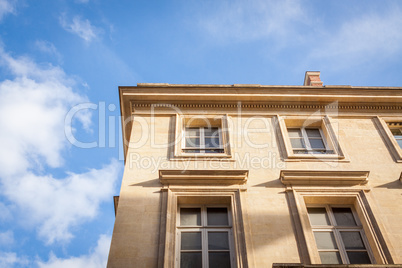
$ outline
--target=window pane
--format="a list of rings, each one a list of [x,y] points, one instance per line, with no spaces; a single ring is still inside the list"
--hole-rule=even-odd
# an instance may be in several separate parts
[[[208,256],[209,258],[209,268],[230,268],[230,253],[228,252],[210,252]]]
[[[402,139],[397,139],[397,142],[402,149]]]
[[[307,136],[310,138],[313,137],[321,137],[321,135],[319,129],[306,129]]]
[[[215,138],[205,138],[205,148],[218,148],[220,147],[219,138],[219,137]]]
[[[348,251],[347,253],[349,260],[350,264],[371,264],[371,262],[368,254],[366,251],[362,252],[354,252]]]
[[[355,226],[357,225],[354,219],[352,211],[350,208],[332,208],[333,213],[337,224],[339,226]]]
[[[180,211],[180,225],[183,226],[190,225],[194,226],[195,225],[200,226],[201,224],[201,208],[181,208]]]
[[[219,137],[219,128],[204,128],[204,136],[207,137]]]
[[[200,139],[198,138],[194,138],[186,137],[186,147],[200,147]]]
[[[291,138],[290,141],[293,149],[298,148],[306,148],[305,145],[304,140],[302,139],[295,138]]]
[[[300,138],[302,137],[301,130],[299,129],[288,129],[288,134],[290,138]]]
[[[394,134],[394,137],[397,139],[402,139],[402,133],[399,132],[398,134]]]
[[[325,146],[322,140],[323,139],[309,139],[310,144],[312,149],[325,149]]]
[[[346,250],[353,249],[365,249],[361,236],[359,232],[350,232],[342,231],[341,234],[342,239]]]
[[[207,208],[207,225],[222,225],[226,226],[229,225],[228,222],[228,213],[227,208]]]
[[[180,258],[180,267],[183,268],[201,268],[202,266],[202,255],[200,251],[200,253],[188,252],[182,252]]]
[[[339,252],[319,252],[320,257],[321,259],[321,263],[324,264],[340,264],[342,263]]]
[[[186,132],[185,130],[186,136],[191,136],[195,137],[193,136],[199,137],[200,135],[199,128],[186,128]]]
[[[320,249],[336,249],[338,248],[335,241],[334,234],[331,232],[314,232],[315,239],[317,244],[317,248]]]
[[[211,250],[229,250],[229,243],[228,236],[228,232],[208,232],[208,249]]]
[[[201,250],[201,232],[182,232],[181,235],[181,249],[184,250]]]
[[[307,209],[311,224],[314,226],[319,225],[330,225],[329,219],[325,208],[307,208]]]

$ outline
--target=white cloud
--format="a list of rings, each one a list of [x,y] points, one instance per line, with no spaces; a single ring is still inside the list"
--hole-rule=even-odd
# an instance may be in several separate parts
[[[13,214],[25,222],[19,222],[25,226],[34,226],[38,231],[38,235],[49,244],[56,242],[68,242],[73,236],[71,228],[96,217],[100,204],[111,198],[121,165],[115,160],[100,169],[91,169],[84,173],[76,174],[71,172],[64,178],[56,178],[50,174],[37,175],[43,173],[43,167],[59,167],[63,165],[63,153],[69,145],[65,136],[64,129],[65,116],[72,107],[82,102],[87,102],[87,98],[74,92],[73,87],[76,83],[67,76],[61,68],[52,66],[39,66],[29,58],[15,58],[0,49],[0,62],[15,78],[0,82],[0,148],[0,192],[13,205]],[[90,121],[90,114],[77,113],[76,117],[87,128]],[[11,259],[12,255],[7,255],[5,261]],[[2,220],[7,221],[10,217],[6,217]],[[0,203],[3,208],[7,205]]]
[[[209,34],[220,40],[250,41],[263,38],[286,36],[290,34],[294,34],[295,22],[301,22],[305,23],[308,20],[305,14],[300,1],[289,0],[277,1],[258,0],[246,1],[237,0],[235,1],[219,1],[215,2],[218,6],[213,8],[217,11],[210,13],[204,13],[200,14],[199,22],[202,28]]]
[[[14,1],[2,0],[0,0],[0,21],[6,14],[10,13],[14,13],[15,12]]]
[[[52,254],[48,262],[44,262],[40,261],[37,263],[40,268],[72,268],[70,267],[79,268],[91,268],[106,267],[107,259],[109,251],[111,238],[111,236],[101,235],[98,241],[95,249],[87,255],[85,255],[78,257],[73,257],[66,259],[57,258],[56,256]]]
[[[60,68],[51,66],[44,68],[37,65],[28,58],[14,58],[0,49],[0,60],[10,72],[14,74],[14,79],[0,82],[0,125],[1,129],[0,136],[0,177],[9,176],[19,173],[24,173],[27,169],[39,167],[44,164],[53,167],[59,167],[63,163],[61,152],[68,144],[65,139],[64,128],[64,117],[72,105],[87,101],[86,97],[79,95],[72,90],[73,83]],[[85,122],[90,121],[90,114],[81,114],[80,121]]]
[[[100,203],[111,199],[114,191],[114,186],[120,170],[120,164],[114,159],[110,164],[100,169],[92,169],[85,173],[79,174],[70,173],[66,178],[60,179],[55,179],[51,175],[43,176],[38,176],[30,173],[14,178],[6,180],[4,188],[4,195],[18,205],[21,210],[22,220],[39,226],[39,236],[49,244],[56,242],[68,242],[73,236],[70,229],[87,220],[93,219],[97,215]]]
[[[349,21],[345,21],[337,31],[333,32],[326,32],[323,36],[319,36],[314,48],[309,56],[313,59],[331,59],[333,68],[339,68],[350,67],[369,62],[380,60],[402,52],[402,10],[396,7],[383,13],[377,13],[365,14],[359,17],[355,17]]]
[[[13,267],[17,266],[21,267],[22,266],[27,267],[29,262],[28,261],[27,259],[19,256],[17,256],[17,254],[13,252],[1,252],[0,250],[0,267]]]
[[[77,35],[83,39],[88,43],[97,38],[97,36],[101,31],[97,28],[91,25],[90,21],[87,19],[82,19],[78,16],[74,17],[71,22],[68,22],[66,17],[67,16],[63,15],[60,18],[60,22],[63,28],[68,31]]]

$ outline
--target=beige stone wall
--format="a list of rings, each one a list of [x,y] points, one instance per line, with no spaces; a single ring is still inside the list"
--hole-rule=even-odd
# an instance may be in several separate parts
[[[269,114],[257,110],[239,117],[234,113],[229,115],[231,123],[230,135],[233,160],[211,161],[177,160],[169,159],[174,149],[165,145],[175,139],[175,114],[167,113],[152,117],[144,113],[135,117],[130,138],[132,143],[128,150],[109,258],[108,267],[158,267],[162,267],[160,261],[161,251],[166,243],[160,238],[166,234],[159,231],[164,229],[160,216],[164,217],[162,186],[159,181],[158,169],[229,169],[249,169],[249,176],[246,185],[239,186],[241,198],[242,214],[245,225],[245,235],[248,263],[249,267],[271,267],[273,263],[301,263],[293,219],[290,214],[286,188],[279,179],[281,170],[304,170],[369,171],[368,184],[363,186],[375,218],[395,263],[402,263],[402,183],[398,180],[402,170],[402,163],[397,163],[391,155],[373,120],[374,115],[357,115],[352,112],[339,114],[331,119],[336,126],[336,133],[346,157],[343,161],[284,161],[273,126],[274,113]],[[299,114],[289,111],[279,115]],[[191,186],[190,188],[203,188],[205,186]],[[256,114],[260,117],[251,120]],[[243,129],[249,130],[246,134]],[[350,186],[357,188],[361,186]]]

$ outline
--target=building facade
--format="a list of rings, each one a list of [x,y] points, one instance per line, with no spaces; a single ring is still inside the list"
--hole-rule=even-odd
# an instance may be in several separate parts
[[[318,72],[306,72],[304,86],[139,84],[133,87],[119,87],[120,93],[125,159],[125,167],[120,196],[115,198],[116,218],[107,267],[268,267],[341,267],[347,264],[374,265],[381,267],[402,267],[402,224],[402,88],[338,86],[323,85]]]

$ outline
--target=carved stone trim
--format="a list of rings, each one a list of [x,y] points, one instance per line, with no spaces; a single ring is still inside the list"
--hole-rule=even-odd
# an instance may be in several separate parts
[[[243,184],[247,182],[248,174],[248,170],[159,170],[159,179],[162,184],[167,185],[239,185]]]
[[[400,122],[399,123],[400,118],[395,119],[393,120],[398,120],[398,122],[387,121],[377,116],[372,119],[373,120],[377,127],[387,147],[387,148],[391,154],[395,161],[401,163],[402,161],[402,150],[399,145],[394,138],[389,128],[389,124],[399,124]]]
[[[202,109],[207,108],[248,108],[271,109],[326,109],[359,110],[401,110],[402,106],[380,105],[334,105],[330,104],[326,105],[306,104],[277,104],[273,103],[259,104],[245,104],[241,103],[231,104],[224,104],[220,103],[212,104],[211,103],[207,104],[206,103],[202,104],[176,103],[178,104],[170,103],[140,103],[132,102],[132,111],[133,113],[135,108],[148,108],[152,107],[156,108],[198,108]]]
[[[402,268],[402,264],[349,264],[310,264],[290,263],[273,263],[272,268]]]
[[[332,185],[346,186],[359,185],[367,184],[368,180],[369,171],[317,171],[295,170],[282,170],[280,174],[280,179],[283,184],[287,186],[300,185],[307,185],[311,186],[315,185],[319,186]]]

